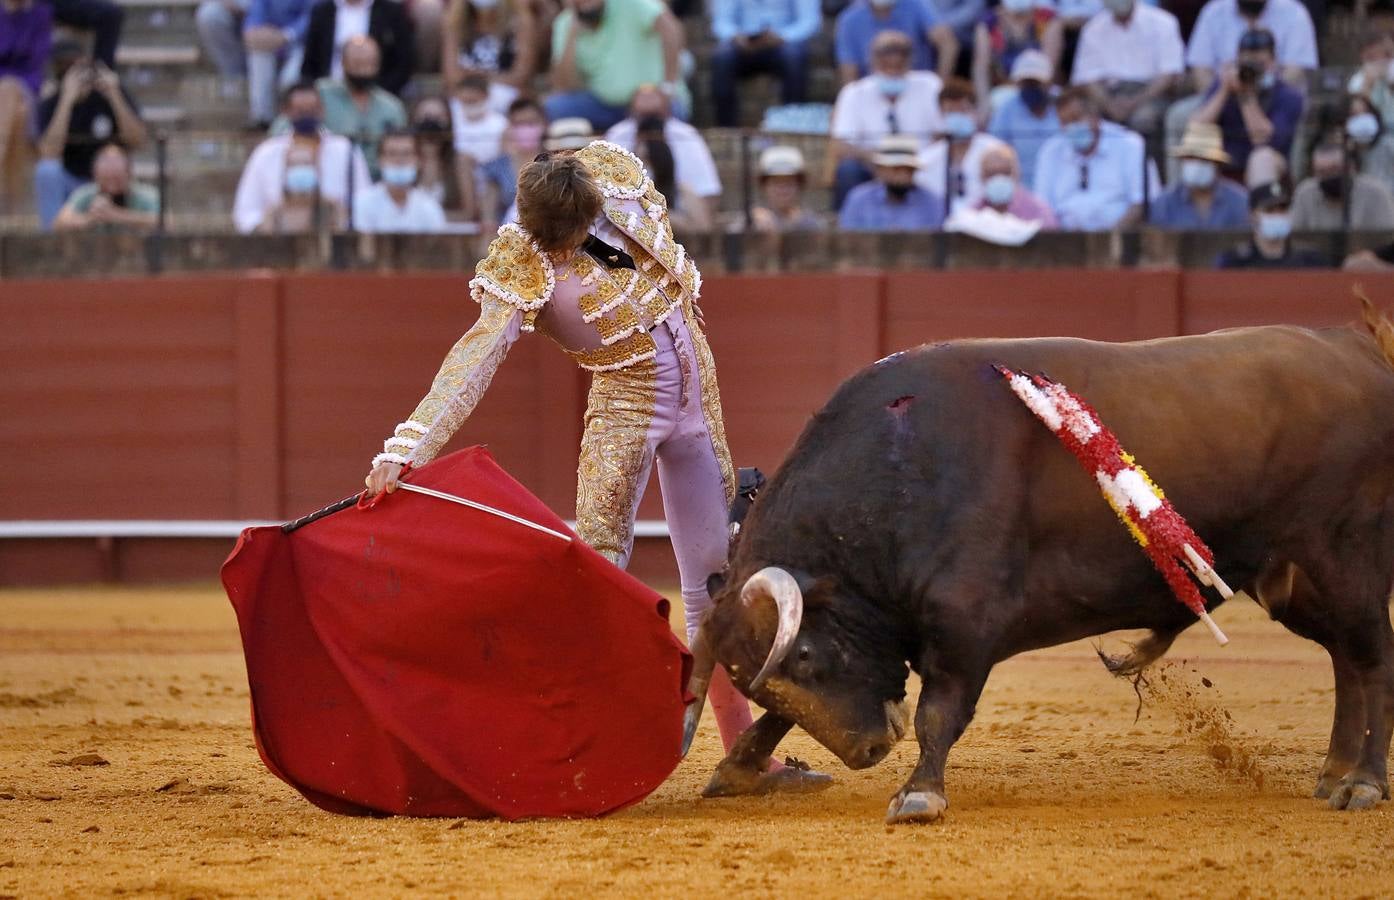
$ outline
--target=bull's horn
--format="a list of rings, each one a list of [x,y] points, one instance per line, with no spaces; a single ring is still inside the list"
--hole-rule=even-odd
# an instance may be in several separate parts
[[[782,661],[792,647],[800,628],[803,612],[803,596],[796,580],[787,570],[771,566],[758,571],[747,580],[742,589],[741,598],[744,605],[749,607],[764,599],[774,600],[778,614],[778,626],[771,649],[760,671],[751,683],[750,691],[758,690],[768,676]]]
[[[699,627],[692,638],[690,650],[693,656],[693,666],[687,689],[695,698],[688,706],[685,712],[681,750],[681,756],[685,757],[689,751],[700,721],[706,699],[709,684],[714,671],[715,661],[702,627]]]

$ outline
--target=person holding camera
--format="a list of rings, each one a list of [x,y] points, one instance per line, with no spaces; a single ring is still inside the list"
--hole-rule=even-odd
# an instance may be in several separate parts
[[[1236,62],[1223,69],[1203,103],[1191,117],[1191,123],[1217,123],[1222,130],[1224,150],[1232,160],[1223,170],[1225,175],[1252,185],[1269,179],[1256,173],[1287,172],[1294,135],[1302,117],[1305,102],[1303,94],[1280,78],[1276,59],[1274,34],[1266,29],[1251,29],[1240,38]]]
[[[140,149],[147,141],[148,135],[135,103],[112,69],[87,57],[83,45],[73,39],[55,44],[52,59],[59,90],[40,103],[37,113],[39,161],[34,170],[35,198],[42,227],[48,231],[66,201],[77,189],[93,180],[93,166],[99,150],[108,142],[115,142],[128,151]]]
[[[59,231],[148,232],[156,226],[160,205],[159,195],[155,188],[135,181],[132,175],[131,160],[125,149],[118,144],[108,143],[98,150],[92,163],[93,181],[75,190],[57,214],[52,227]]]
[[[819,0],[713,0],[711,5],[712,33],[719,43],[712,56],[712,89],[718,127],[737,127],[740,122],[738,81],[759,74],[773,74],[781,80],[781,104],[803,103],[806,97],[809,43],[819,32],[822,22]]]

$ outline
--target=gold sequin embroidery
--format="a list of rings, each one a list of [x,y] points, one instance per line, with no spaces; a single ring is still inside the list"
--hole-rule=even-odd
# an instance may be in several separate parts
[[[578,464],[577,501],[577,534],[589,545],[618,565],[627,558],[633,544],[633,521],[640,487],[645,483],[654,458],[647,437],[655,413],[657,368],[651,360],[618,372],[599,375],[592,382]]]

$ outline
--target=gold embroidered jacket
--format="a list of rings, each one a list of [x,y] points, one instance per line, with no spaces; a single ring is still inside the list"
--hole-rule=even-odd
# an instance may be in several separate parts
[[[604,372],[628,368],[654,358],[657,349],[648,331],[675,313],[688,319],[690,329],[698,329],[692,313],[702,285],[699,271],[672,233],[664,200],[632,152],[600,140],[576,153],[594,176],[604,196],[603,219],[594,229],[602,238],[631,254],[636,269],[609,269],[582,252],[558,270],[518,224],[503,225],[470,283],[471,295],[481,306],[480,319],[450,350],[430,389],[411,416],[398,426],[374,461],[422,464],[432,459],[475,408],[519,333],[540,330],[589,371]]]

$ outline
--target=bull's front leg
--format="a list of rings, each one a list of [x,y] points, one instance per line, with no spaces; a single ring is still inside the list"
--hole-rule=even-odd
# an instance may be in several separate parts
[[[920,752],[917,766],[901,790],[891,799],[886,818],[887,824],[932,822],[941,817],[948,805],[944,784],[944,769],[949,750],[962,734],[971,720],[989,669],[983,666],[980,672],[922,666],[922,687],[916,711],[915,723]]]
[[[709,798],[752,795],[776,792],[803,792],[820,790],[831,785],[832,779],[827,775],[790,766],[771,769],[771,757],[778,744],[793,726],[792,721],[767,711],[738,738],[728,754],[717,767],[702,796]]]

